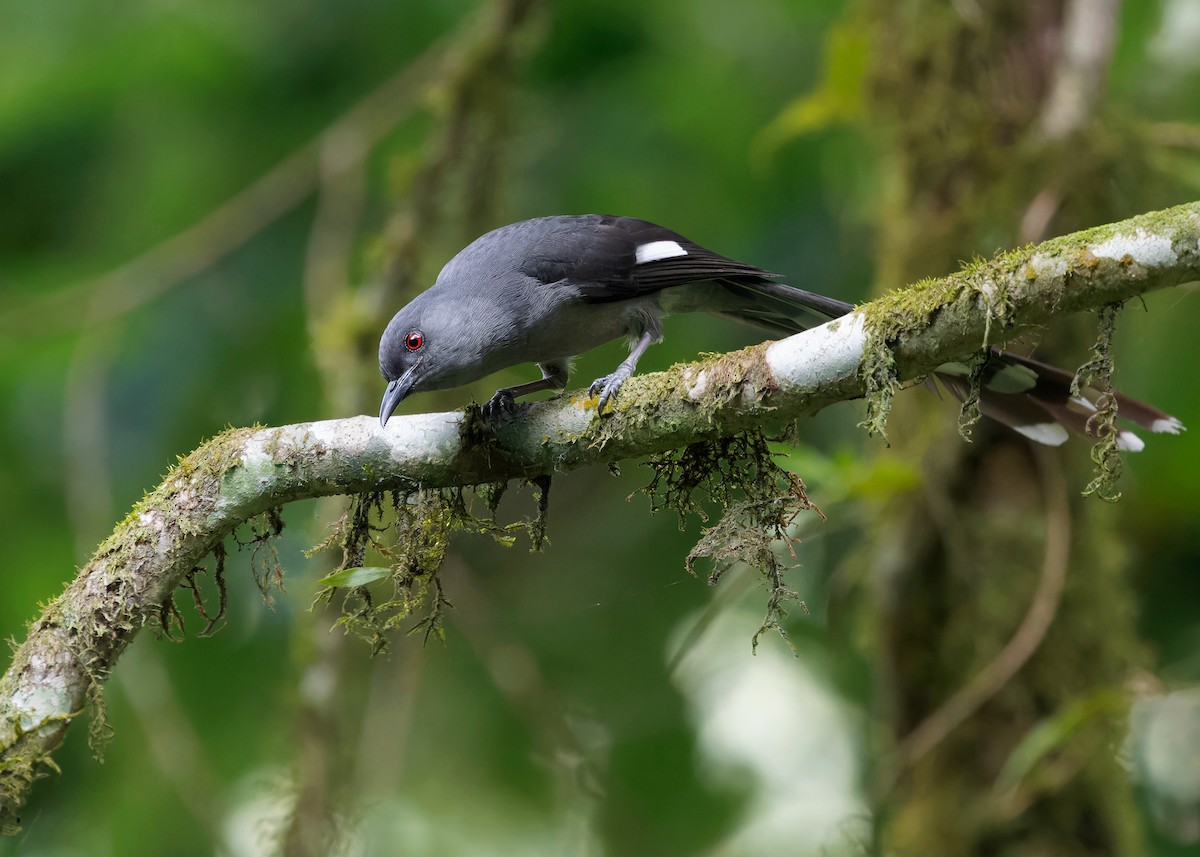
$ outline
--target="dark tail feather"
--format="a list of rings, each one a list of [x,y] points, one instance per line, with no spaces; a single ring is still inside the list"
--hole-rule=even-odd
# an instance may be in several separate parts
[[[1088,415],[1057,401],[1034,397],[1027,393],[1006,393],[989,389],[985,386],[980,392],[979,409],[984,415],[1005,425],[1029,439],[1045,445],[1058,446],[1066,442],[1072,432],[1082,435],[1090,435],[1087,425]],[[968,384],[962,376],[938,373],[934,376],[959,400],[965,400],[968,393]],[[1120,448],[1139,452],[1145,445],[1134,433],[1122,430],[1117,438]]]
[[[1094,412],[1095,402],[1098,393],[1093,390],[1083,389],[1083,398],[1089,405],[1083,405],[1070,399],[1070,389],[1074,376],[1061,368],[1025,357],[1005,353],[1002,358],[1012,363],[1030,367],[1038,375],[1038,383],[1030,394],[1036,397],[1064,403],[1071,403],[1087,417]],[[1185,429],[1178,419],[1147,403],[1130,397],[1119,391],[1114,391],[1120,416],[1151,432],[1176,434]]]
[[[1084,389],[1078,397],[1071,395],[1073,374],[1055,366],[993,348],[984,370],[980,401],[981,412],[1036,442],[1056,446],[1066,442],[1070,432],[1091,437],[1087,421],[1096,411],[1097,391]],[[762,278],[742,277],[720,280],[727,289],[747,302],[733,312],[719,313],[767,330],[775,336],[791,335],[849,313],[853,308],[851,304]],[[1185,429],[1180,421],[1157,408],[1117,391],[1118,415],[1153,433],[1178,433]],[[968,367],[963,364],[946,364],[936,374],[937,379],[961,401],[968,395]],[[1145,445],[1135,433],[1122,430],[1117,437],[1120,448],[1139,452]]]
[[[1037,442],[1057,446],[1066,441],[1069,431],[1084,436],[1095,436],[1088,423],[1097,410],[1098,391],[1082,389],[1079,396],[1072,395],[1071,389],[1074,376],[1059,367],[993,349],[988,364],[984,369],[980,401],[981,412]],[[1177,433],[1185,429],[1180,421],[1153,406],[1115,391],[1119,416],[1153,432]],[[960,400],[965,399],[968,389],[963,366],[950,363],[935,375]],[[1141,451],[1145,444],[1133,431],[1119,430],[1118,447],[1130,451]]]

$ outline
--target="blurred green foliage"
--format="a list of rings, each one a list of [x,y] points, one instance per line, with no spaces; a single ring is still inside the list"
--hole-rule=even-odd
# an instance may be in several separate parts
[[[914,489],[914,469],[877,451],[856,427],[861,408],[849,404],[800,423],[804,444],[786,454],[830,519],[801,518],[800,568],[791,582],[812,609],[787,624],[804,657],[795,663],[776,639],[753,661],[749,644],[766,602],[752,575],[731,575],[715,592],[682,572],[700,522],[682,531],[633,493],[651,474],[632,462],[617,479],[598,469],[555,479],[547,550],[537,555],[482,539],[457,542],[445,574],[452,609],[444,645],[397,638],[390,655],[372,661],[356,642],[341,661],[352,739],[337,755],[350,854],[715,854],[853,852],[867,823],[859,789],[870,675],[856,603],[870,583],[844,561],[849,546],[868,537],[875,498]],[[326,411],[303,286],[314,194],[248,232],[248,240],[127,308],[92,304],[95,280],[193,225],[320,134],[352,106],[479,12],[473,2],[132,2],[117,4],[9,2],[0,13],[0,452],[0,498],[5,568],[0,633],[13,639],[168,464],[226,425],[278,424],[347,415]],[[500,200],[491,225],[541,214],[594,211],[645,216],[728,254],[787,274],[796,284],[853,301],[866,294],[872,271],[873,143],[852,91],[863,45],[843,4],[815,0],[581,1],[535,10],[498,160]],[[58,755],[64,774],[38,784],[18,838],[0,841],[0,854],[251,854],[279,828],[296,753],[297,706],[323,679],[309,670],[327,627],[304,613],[329,566],[302,553],[327,535],[329,505],[293,505],[279,546],[289,590],[269,611],[251,582],[249,553],[229,544],[230,616],[216,637],[195,638],[203,623],[183,604],[191,635],[179,645],[141,635],[106,690],[113,738],[99,766],[77,726]],[[1125,468],[1120,524],[1136,563],[1142,632],[1168,685],[1200,682],[1199,446],[1190,437],[1153,439]],[[1155,146],[1155,122],[1200,123],[1200,62],[1178,46],[1182,2],[1124,3],[1108,101]],[[1118,384],[1200,426],[1200,398],[1189,369],[1200,357],[1193,293],[1181,288],[1127,308],[1117,326]],[[413,112],[368,155],[361,223],[344,268],[368,283],[386,266],[389,216],[404,200],[446,105],[422,91]],[[643,364],[646,370],[753,341],[755,334],[708,319],[678,318]],[[1193,178],[1125,189],[1130,213],[1195,197],[1196,151],[1173,146],[1162,163],[1187,165]],[[423,282],[470,236],[452,216],[421,235]],[[492,378],[472,388],[409,400],[408,412],[454,408],[494,390]],[[578,383],[607,372],[622,353],[616,344],[579,360]],[[513,520],[531,511],[528,490],[500,507]],[[1157,854],[1183,853],[1168,837],[1150,833]],[[1060,454],[1087,457],[1078,441]]]

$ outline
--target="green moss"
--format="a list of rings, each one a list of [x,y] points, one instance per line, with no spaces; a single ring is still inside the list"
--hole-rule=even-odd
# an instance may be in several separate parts
[[[355,587],[345,594],[337,625],[369,642],[374,654],[386,650],[390,632],[416,613],[425,612],[416,627],[424,628],[426,636],[441,636],[441,619],[446,603],[438,577],[447,550],[457,504],[442,491],[419,491],[394,495],[391,507],[396,521],[390,528],[373,526],[372,519],[383,519],[383,494],[365,494],[354,498],[342,537],[343,560],[340,568],[362,567],[368,548],[374,548],[392,563],[391,594],[381,598],[372,586]],[[330,600],[338,590],[328,588],[318,595],[318,600]],[[394,537],[385,541],[377,535],[390,532]]]
[[[374,655],[387,649],[392,633],[409,624],[408,633],[421,633],[425,639],[442,637],[445,611],[449,606],[439,576],[454,532],[487,536],[506,548],[515,544],[518,532],[526,532],[535,551],[546,542],[545,525],[549,499],[549,477],[532,480],[537,493],[537,513],[532,520],[503,524],[496,521],[496,510],[506,487],[503,483],[488,484],[475,489],[489,511],[486,517],[473,514],[466,488],[418,489],[394,492],[387,504],[382,493],[367,493],[352,498],[350,509],[338,523],[331,537],[308,553],[340,547],[343,553],[338,571],[363,567],[371,551],[379,555],[393,572],[385,581],[349,588],[330,586],[318,593],[315,604],[342,598],[341,613],[336,626],[367,641]]]
[[[714,502],[722,508],[718,524],[706,530],[685,561],[686,570],[694,575],[696,561],[702,557],[712,558],[713,567],[707,581],[714,586],[729,569],[740,562],[759,570],[769,593],[766,615],[751,644],[756,649],[761,634],[774,629],[791,645],[783,625],[790,604],[797,602],[796,594],[783,583],[786,570],[774,547],[783,542],[795,559],[788,527],[801,511],[817,510],[808,497],[802,479],[779,466],[763,433],[754,431],[716,440],[701,442],[651,458],[648,464],[655,473],[645,491],[650,497],[653,512],[668,508],[677,514],[681,529],[690,514],[709,520],[703,501]]]
[[[53,760],[49,753],[31,752],[27,754],[10,754],[6,752],[0,759],[0,806],[17,808],[28,793],[33,783],[51,773],[60,774],[61,770]],[[21,819],[15,815],[6,813],[0,817],[0,836],[10,836],[18,834],[21,829]]]
[[[864,353],[860,373],[865,385],[866,417],[859,425],[871,435],[881,437],[886,441],[886,427],[895,394],[899,388],[900,384],[896,370],[894,354],[886,339],[872,336]]]
[[[495,519],[500,503],[508,488],[508,482],[504,481],[500,481],[492,483],[485,483],[475,487],[475,491],[476,495],[483,499],[493,519]]]
[[[679,427],[694,425],[696,413],[711,419],[726,405],[740,398],[748,402],[756,401],[778,388],[765,358],[767,342],[730,353],[716,355],[702,354],[699,360],[674,365],[664,372],[636,377],[626,384],[603,417],[598,416],[587,433],[580,436],[592,448],[602,448],[614,440],[619,440],[629,428],[653,423],[659,435],[669,436]],[[596,397],[590,397],[586,403],[594,407]]]
[[[178,463],[163,479],[164,486],[174,481],[173,477],[181,477],[185,478],[195,472],[199,472],[206,476],[221,477],[229,470],[241,465],[241,460],[246,441],[261,431],[263,427],[257,423],[249,427],[230,428],[208,440],[187,456],[180,458]],[[277,451],[268,449],[268,453]]]
[[[89,744],[99,758],[113,733],[109,728],[103,690],[109,667],[142,623],[156,623],[168,635],[182,629],[182,617],[170,599],[144,616],[115,621],[114,617],[126,615],[125,605],[137,600],[145,582],[136,578],[146,556],[158,549],[155,539],[144,529],[144,518],[152,513],[165,529],[192,535],[200,530],[192,521],[205,500],[194,495],[199,484],[211,483],[239,465],[247,436],[259,430],[255,427],[225,431],[176,463],[156,490],[146,493],[95,552],[92,562],[97,563],[92,574],[103,575],[102,596],[64,610],[64,599],[79,597],[70,589],[44,612],[39,624],[43,627],[60,627],[64,633],[64,640],[86,675],[85,699],[90,709]],[[32,761],[19,763],[15,769],[21,778],[40,763],[48,763],[49,756],[25,756]],[[277,513],[267,519],[278,522]],[[77,717],[77,711],[64,719]]]
[[[960,437],[966,441],[970,441],[973,426],[981,419],[982,415],[979,404],[982,392],[984,368],[987,364],[987,351],[979,351],[967,364],[969,372],[966,393],[963,398],[958,419],[958,429]]]
[[[98,762],[102,762],[105,750],[113,735],[114,731],[107,721],[107,704],[104,694],[104,685],[108,677],[108,670],[101,671],[88,668],[88,682],[86,697],[90,712],[88,736],[89,746]]]
[[[1071,394],[1080,398],[1083,388],[1090,387],[1099,393],[1095,400],[1096,411],[1087,421],[1088,432],[1097,438],[1090,454],[1096,469],[1095,475],[1083,491],[1084,496],[1095,495],[1108,502],[1116,502],[1122,494],[1115,489],[1123,468],[1123,461],[1118,448],[1119,432],[1116,422],[1119,402],[1113,392],[1112,378],[1114,369],[1112,354],[1112,340],[1121,304],[1109,304],[1099,311],[1099,330],[1090,358],[1077,372],[1072,382]]]
[[[893,347],[914,333],[924,329],[933,315],[954,302],[962,291],[961,278],[952,277],[943,279],[927,278],[904,290],[895,290],[858,309],[863,315],[867,341],[859,374],[864,381],[867,417],[860,425],[870,434],[886,438],[886,426],[894,396],[900,385]]]
[[[256,425],[248,428],[231,428],[207,441],[187,456],[179,457],[176,464],[164,475],[158,488],[145,494],[132,508],[97,549],[95,556],[100,557],[110,554],[127,542],[129,529],[141,527],[141,517],[150,512],[161,514],[165,520],[175,524],[186,534],[193,535],[200,531],[186,514],[181,514],[180,493],[194,487],[194,477],[219,478],[240,465],[246,440],[261,430],[261,426]]]
[[[525,522],[525,527],[530,539],[532,552],[541,551],[548,542],[547,531],[547,526],[551,480],[549,474],[532,478],[531,484],[537,491],[535,516]],[[489,501],[489,509],[493,514],[493,522],[495,509]]]
[[[1107,223],[1050,239],[1036,246],[1039,253],[1049,255],[1074,254],[1081,244],[1098,244],[1119,236],[1134,234],[1140,230],[1156,235],[1171,236],[1174,243],[1184,238],[1194,245],[1194,236],[1200,212],[1200,203],[1192,202],[1166,209],[1142,214],[1125,221]]]

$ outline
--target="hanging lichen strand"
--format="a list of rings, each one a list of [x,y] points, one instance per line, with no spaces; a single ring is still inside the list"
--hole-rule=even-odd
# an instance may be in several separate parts
[[[784,544],[794,561],[795,557],[789,527],[800,512],[810,510],[821,513],[808,497],[802,478],[780,467],[766,437],[760,431],[747,431],[728,438],[696,443],[651,458],[647,463],[655,473],[645,492],[650,496],[652,510],[670,509],[677,513],[681,530],[690,513],[707,522],[711,518],[695,492],[702,491],[707,500],[720,506],[721,515],[716,525],[707,529],[685,560],[687,571],[694,575],[696,559],[709,556],[714,564],[707,583],[715,586],[729,569],[740,562],[759,571],[769,592],[766,616],[751,643],[755,649],[762,634],[773,629],[791,646],[783,625],[789,603],[797,603],[806,614],[808,609],[784,583],[784,574],[788,569],[775,547]]]

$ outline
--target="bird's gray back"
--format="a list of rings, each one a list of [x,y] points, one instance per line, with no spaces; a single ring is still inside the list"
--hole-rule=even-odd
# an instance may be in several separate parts
[[[579,284],[568,277],[542,279],[530,272],[531,264],[560,261],[569,264],[573,239],[601,218],[587,215],[547,217],[512,224],[489,232],[472,242],[444,266],[432,288],[415,300],[440,316],[439,323],[455,323],[462,337],[472,339],[479,347],[478,364],[490,371],[520,362],[545,362],[570,357],[627,334],[626,310],[614,307],[591,312],[580,296]]]

